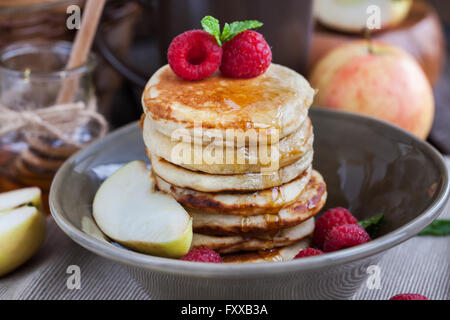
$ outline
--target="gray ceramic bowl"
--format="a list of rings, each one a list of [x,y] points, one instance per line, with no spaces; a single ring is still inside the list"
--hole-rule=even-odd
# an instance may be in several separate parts
[[[242,264],[202,264],[150,256],[134,252],[97,239],[80,230],[83,216],[90,217],[93,197],[102,180],[120,164],[137,159],[146,159],[140,128],[134,123],[113,133],[76,154],[63,165],[55,177],[50,194],[50,204],[53,217],[62,230],[76,242],[87,249],[116,263],[122,263],[129,271],[131,276],[146,289],[153,298],[176,299],[344,299],[352,296],[367,276],[367,267],[376,264],[385,251],[414,236],[434,220],[440,213],[449,196],[449,185],[447,171],[442,158],[432,147],[402,130],[380,121],[358,115],[313,108],[311,114],[315,132],[315,166],[324,176],[327,183],[329,196],[327,207],[343,206],[348,208],[360,219],[384,212],[387,221],[381,231],[381,236],[370,242],[359,246],[324,255],[280,263]]]

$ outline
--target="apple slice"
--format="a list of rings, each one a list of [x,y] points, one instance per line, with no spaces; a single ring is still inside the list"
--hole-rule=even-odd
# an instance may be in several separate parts
[[[22,206],[26,204],[31,204],[39,209],[41,206],[41,192],[39,188],[35,187],[31,187],[2,193],[0,195],[0,212],[13,209]]]
[[[45,237],[45,217],[39,210],[31,206],[24,206],[19,208],[3,212],[0,218],[0,276],[2,276],[18,267],[30,258],[40,247]]]
[[[92,218],[92,217],[83,216],[81,220],[81,230],[85,233],[97,239],[105,242],[110,243],[110,241],[104,233],[100,230],[98,226]]]
[[[396,1],[388,0],[379,0],[375,1],[371,0],[316,0],[314,3],[314,15],[321,23],[330,28],[346,32],[361,34],[362,30],[367,27],[367,23],[371,21],[376,21],[375,18],[380,17],[380,28],[396,26],[404,20],[408,14],[412,5],[412,0],[400,0]],[[379,10],[379,16],[377,9]]]
[[[133,161],[123,166],[103,182],[95,196],[93,204],[93,216],[100,229],[111,239],[124,246],[137,251],[148,254],[173,258],[181,257],[189,251],[192,239],[192,219],[184,209],[175,199],[168,195],[154,190],[154,179],[143,161]]]

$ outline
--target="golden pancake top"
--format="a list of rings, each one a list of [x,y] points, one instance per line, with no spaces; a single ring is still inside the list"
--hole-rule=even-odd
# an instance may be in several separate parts
[[[151,78],[147,84],[142,96],[143,111],[156,122],[160,122],[171,129],[161,133],[168,135],[173,130],[180,128],[193,128],[195,122],[201,121],[203,128],[226,129],[230,128],[247,130],[251,128],[259,129],[292,127],[290,132],[299,127],[306,116],[308,107],[312,104],[314,91],[303,77],[291,69],[273,63],[264,74],[258,77],[249,79],[237,79],[225,78],[218,73],[199,81],[186,81],[176,76],[168,65],[162,66]]]

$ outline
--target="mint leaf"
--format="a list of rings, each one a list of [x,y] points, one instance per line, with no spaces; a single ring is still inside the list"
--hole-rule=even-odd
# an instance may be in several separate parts
[[[444,220],[438,219],[434,221],[430,224],[430,225],[421,232],[420,231],[419,236],[425,236],[429,235],[436,236],[445,236],[450,235],[450,220]]]
[[[226,23],[225,23],[222,33],[221,37],[221,41],[225,42],[231,39],[225,40],[225,39],[231,35],[231,29],[230,31],[231,27],[230,24]]]
[[[384,221],[384,215],[385,214],[381,213],[379,214],[364,220],[358,222],[358,226],[359,225],[364,228],[371,237],[378,232],[380,226]]]
[[[217,43],[218,43],[220,47],[222,45],[220,37],[220,25],[218,20],[211,16],[206,16],[201,20],[201,24],[203,28],[203,30],[212,35],[216,38]]]
[[[220,38],[223,43],[232,39],[238,34],[243,31],[260,27],[264,24],[263,23],[256,20],[247,20],[245,21],[241,21],[239,22],[237,21],[230,24],[227,23],[225,24],[221,35]]]
[[[260,27],[264,24],[256,20],[236,21],[230,24],[226,23],[225,24],[221,35],[220,30],[220,26],[219,21],[215,18],[211,16],[206,16],[200,21],[204,31],[214,36],[217,42],[221,46],[225,42],[230,40],[234,38],[238,34],[243,31]]]
[[[362,227],[366,229],[372,225],[380,224],[384,217],[384,214],[382,213],[379,214],[374,216],[358,222],[358,224]]]

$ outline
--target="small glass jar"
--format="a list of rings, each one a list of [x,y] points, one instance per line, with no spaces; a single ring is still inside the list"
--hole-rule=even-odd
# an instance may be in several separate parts
[[[104,133],[106,129],[106,122],[96,111],[95,91],[92,76],[95,65],[95,56],[90,55],[87,63],[76,69],[64,70],[70,55],[71,43],[62,41],[56,42],[33,41],[11,45],[0,51],[0,192],[30,186],[38,186],[42,190],[44,207],[48,206],[48,194],[53,176],[62,163],[72,154]],[[61,94],[69,88],[69,95]]]

